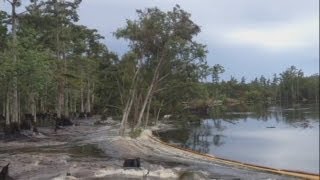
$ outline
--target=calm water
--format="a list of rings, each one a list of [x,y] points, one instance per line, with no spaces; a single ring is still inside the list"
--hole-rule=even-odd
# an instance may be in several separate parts
[[[283,108],[275,107],[267,108],[254,112],[227,112],[222,116],[210,119],[206,119],[197,124],[193,124],[166,132],[159,133],[160,137],[165,141],[173,143],[178,143],[182,146],[201,152],[215,155],[221,157],[234,160],[277,168],[319,173],[319,108],[315,106],[308,106],[301,108]]]

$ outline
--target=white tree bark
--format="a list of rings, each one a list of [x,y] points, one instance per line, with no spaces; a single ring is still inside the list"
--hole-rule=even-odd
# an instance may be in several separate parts
[[[129,92],[129,97],[127,101],[126,105],[123,111],[123,114],[121,123],[119,133],[122,136],[124,136],[125,131],[127,122],[128,120],[129,114],[130,114],[133,103],[133,102],[135,99],[136,94],[137,78],[140,71],[140,68],[138,68],[135,73],[134,78],[133,77],[131,88]]]

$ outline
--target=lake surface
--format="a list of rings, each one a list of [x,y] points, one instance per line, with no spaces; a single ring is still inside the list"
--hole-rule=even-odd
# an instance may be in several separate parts
[[[266,108],[253,112],[224,112],[222,115],[200,121],[200,123],[190,124],[177,129],[159,133],[162,140],[172,143],[176,143],[180,145],[200,152],[238,161],[276,168],[302,171],[315,173],[319,173],[319,106],[309,105],[297,108],[288,108],[272,107]]]

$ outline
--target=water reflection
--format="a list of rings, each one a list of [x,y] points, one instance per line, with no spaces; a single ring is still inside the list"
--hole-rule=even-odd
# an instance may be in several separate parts
[[[212,115],[213,118],[203,120],[201,124],[195,124],[188,128],[185,128],[178,133],[174,129],[165,137],[160,134],[163,140],[181,144],[183,146],[199,152],[212,154],[226,158],[273,167],[280,168],[306,171],[319,173],[319,108],[316,106],[307,106],[302,108],[285,108],[275,107],[263,108],[245,109],[253,111],[245,111],[247,112],[224,110]]]
[[[220,146],[224,144],[225,143],[222,138],[226,137],[223,135],[214,135],[213,138],[213,144],[216,146]]]
[[[203,121],[203,122],[200,126],[194,127],[189,132],[189,137],[186,142],[182,143],[186,145],[186,147],[190,148],[193,150],[204,153],[208,153],[210,149],[209,150],[209,146],[212,144],[215,146],[221,146],[225,143],[224,141],[225,135],[221,134],[227,127],[228,126],[223,125],[223,120],[219,119],[213,119],[210,121]]]

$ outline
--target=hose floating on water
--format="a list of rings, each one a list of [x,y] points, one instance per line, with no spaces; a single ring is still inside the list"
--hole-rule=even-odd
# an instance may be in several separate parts
[[[289,170],[283,169],[279,169],[263,166],[247,163],[231,160],[214,156],[207,154],[199,153],[199,152],[184,148],[174,145],[164,142],[158,139],[153,136],[149,136],[151,139],[159,143],[179,150],[197,155],[210,161],[218,162],[218,163],[240,167],[261,171],[278,174],[281,175],[285,175],[300,178],[314,180],[320,180],[320,174],[311,173],[300,171]]]

